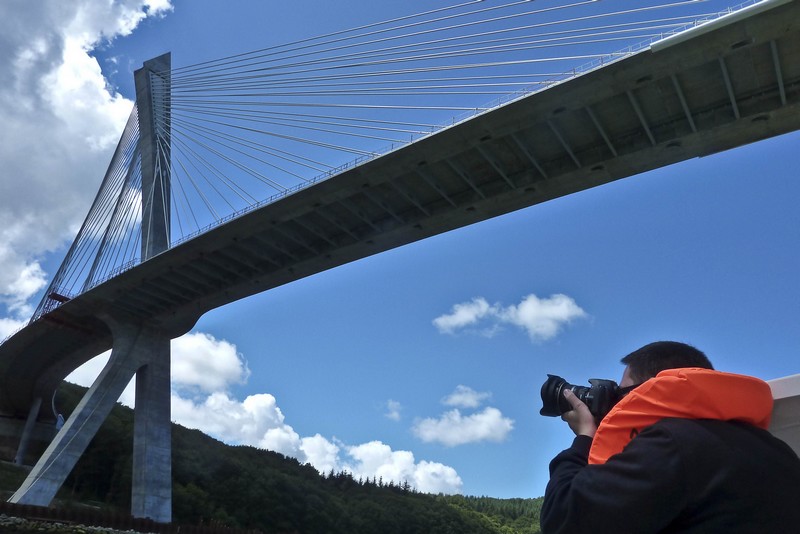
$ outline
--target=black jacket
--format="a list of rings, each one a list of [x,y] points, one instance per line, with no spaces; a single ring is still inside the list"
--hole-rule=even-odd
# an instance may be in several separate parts
[[[554,458],[550,465],[551,478],[547,487],[541,515],[542,533],[637,534],[662,532],[701,533],[800,533],[800,459],[787,445],[764,430],[747,424],[723,421],[666,418],[643,430],[623,450],[601,465],[588,465],[587,460],[592,439],[583,435],[576,437],[571,447]]]

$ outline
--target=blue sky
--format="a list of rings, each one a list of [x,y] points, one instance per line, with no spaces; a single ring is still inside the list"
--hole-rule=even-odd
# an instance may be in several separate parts
[[[173,419],[233,443],[267,444],[319,466],[414,480],[421,489],[500,497],[534,497],[543,495],[549,459],[570,442],[571,432],[559,419],[539,417],[539,387],[549,372],[580,384],[593,377],[620,379],[622,355],[659,338],[686,341],[705,351],[718,369],[771,379],[798,373],[800,290],[800,216],[795,204],[800,195],[796,157],[800,136],[794,133],[712,156],[678,164],[543,204],[349,264],[207,313],[175,349]],[[171,6],[129,28],[118,23],[126,12],[100,12],[107,25],[83,23],[95,33],[76,62],[107,84],[88,91],[102,102],[87,120],[97,132],[105,117],[128,115],[133,71],[145,60],[171,49],[175,66],[189,64],[409,13],[405,2],[353,0],[346,5],[315,0],[276,4],[173,0]],[[0,263],[17,276],[1,279],[0,325],[10,334],[29,303],[37,303],[36,281],[54,273],[75,230],[99,182],[114,144],[96,140],[87,150],[52,139],[51,166],[25,170],[54,190],[64,187],[57,169],[71,165],[100,169],[91,176],[75,175],[70,214],[28,200],[9,162],[2,176],[1,210],[23,220],[13,201],[45,219],[35,237],[10,224],[3,229]],[[41,111],[58,99],[44,94],[30,101],[33,125],[61,124],[71,119],[63,108]],[[481,309],[486,313],[472,323],[445,332],[442,318]],[[17,44],[17,83],[22,85],[20,58],[36,57],[36,37]],[[52,35],[68,35],[81,20],[64,16],[52,23]],[[556,318],[545,335],[530,334],[543,318]],[[1,105],[3,116],[21,118],[26,111]],[[547,306],[555,299],[567,303],[558,314]],[[601,6],[632,6],[637,2],[608,1]],[[16,131],[18,137],[36,136],[33,129]],[[1,135],[11,143],[14,136],[9,125]],[[712,12],[727,4],[707,1]],[[40,80],[50,72],[41,60]],[[11,150],[0,155],[13,164]],[[128,1],[132,14],[142,6]],[[535,318],[520,319],[527,308]],[[117,37],[106,43],[98,34]]]

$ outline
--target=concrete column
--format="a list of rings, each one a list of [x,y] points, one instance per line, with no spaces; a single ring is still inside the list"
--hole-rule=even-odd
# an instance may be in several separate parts
[[[19,445],[13,462],[18,465],[22,465],[24,461],[24,458],[29,440],[34,428],[38,416],[42,401],[41,397],[36,397],[33,402],[21,436]]]
[[[137,374],[137,393],[135,417],[132,504],[132,514],[136,517],[147,517],[160,522],[171,522],[171,437],[170,414],[170,338],[159,331],[140,325],[120,323],[109,320],[114,339],[111,357],[100,374],[15,494],[8,501],[14,503],[48,506],[132,378]]]
[[[137,374],[134,432],[131,512],[134,517],[147,517],[160,522],[171,522],[171,476],[170,339],[161,335],[149,348],[149,352]],[[171,171],[171,57],[168,53],[145,62],[134,75],[140,132],[140,150],[142,158],[142,261],[168,249],[170,233]]]
[[[21,486],[8,501],[14,503],[48,506],[70,472],[136,372],[139,366],[136,353],[146,349],[147,340],[140,337],[141,329],[122,328],[114,335],[114,345],[110,359],[100,374],[41,457]]]
[[[139,146],[141,154],[142,191],[141,256],[142,262],[169,248],[171,187],[170,169],[171,147],[171,70],[171,55],[167,53],[144,63],[142,68],[135,72],[134,76],[140,135]]]
[[[171,432],[170,409],[170,338],[157,330],[146,326],[105,317],[113,335],[113,348],[109,362],[46,450],[22,485],[9,501],[15,503],[47,506],[51,501],[111,410],[133,376],[137,374],[133,461],[132,514],[137,517],[148,517],[160,522],[171,522]],[[171,91],[171,61],[169,53],[145,62],[134,74],[140,135],[139,148],[141,154],[142,190],[141,260],[144,261],[169,248],[170,229]],[[36,416],[32,410],[27,427],[35,423]],[[24,451],[26,431],[19,450]]]
[[[134,517],[147,517],[160,522],[170,522],[172,489],[171,481],[171,435],[170,340],[166,338],[153,345],[147,364],[140,368],[136,376],[136,392],[133,458],[132,495],[131,512]]]

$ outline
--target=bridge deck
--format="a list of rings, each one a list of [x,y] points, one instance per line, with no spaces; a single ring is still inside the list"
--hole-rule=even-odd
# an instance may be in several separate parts
[[[240,217],[173,248],[101,284],[43,316],[0,345],[0,415],[25,417],[34,397],[48,398],[68,372],[111,346],[112,337],[102,317],[120,316],[156,324],[173,338],[189,330],[203,313],[231,302],[370,255],[558,197],[691,158],[715,153],[800,128],[800,1],[763,4],[654,45],[650,49],[466,121]]]

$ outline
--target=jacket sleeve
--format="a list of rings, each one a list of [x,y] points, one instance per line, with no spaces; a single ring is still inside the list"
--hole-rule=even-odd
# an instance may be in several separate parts
[[[550,464],[550,480],[547,486],[541,513],[541,530],[543,534],[556,534],[580,532],[602,533],[606,532],[625,533],[658,532],[671,523],[685,507],[687,501],[685,477],[676,445],[669,432],[654,425],[644,430],[620,453],[613,456],[603,465],[588,465],[588,455],[592,439],[585,436],[577,436],[570,448],[557,455]]]

